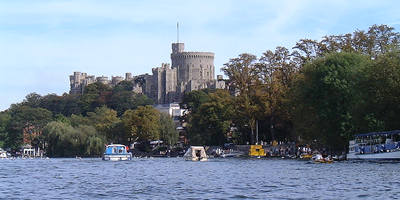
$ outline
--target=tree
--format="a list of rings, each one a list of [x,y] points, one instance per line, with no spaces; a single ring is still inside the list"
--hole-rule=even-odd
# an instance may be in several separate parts
[[[356,116],[358,131],[363,132],[378,131],[391,130],[395,130],[400,127],[400,123],[398,119],[398,114],[400,110],[400,51],[395,49],[379,56],[374,60],[372,64],[365,67],[363,73],[365,78],[359,85],[358,83],[362,101],[355,105],[354,110]]]
[[[9,113],[7,112],[0,112],[0,148],[3,148],[4,146],[5,141],[6,141],[8,136],[8,132],[7,127],[8,127],[11,120],[11,117]]]
[[[321,41],[306,39],[302,39],[292,48],[296,50],[291,54],[298,58],[301,65],[320,57],[322,57],[330,53],[345,52],[352,53],[356,52],[362,54],[367,55],[374,59],[388,52],[392,47],[397,48],[400,44],[400,33],[394,32],[394,28],[386,25],[373,25],[366,31],[358,30],[351,34],[324,36]]]
[[[65,156],[69,154],[63,151],[65,151],[73,149],[72,145],[68,140],[71,138],[65,136],[70,136],[74,130],[71,126],[62,122],[58,122],[54,121],[49,123],[44,127],[43,134],[47,143],[47,147],[46,151],[47,155],[52,157],[55,156],[60,156],[64,157]]]
[[[120,122],[120,120],[117,116],[117,112],[104,106],[95,109],[95,112],[91,112],[87,113],[88,117],[89,120],[91,125],[96,128],[97,132],[105,139],[109,142],[113,142],[114,136],[114,132],[113,128]]]
[[[133,83],[131,81],[127,81],[126,80],[119,82],[113,89],[113,93],[115,93],[123,91],[132,91],[133,89]]]
[[[238,58],[231,59],[228,63],[224,64],[222,70],[229,78],[229,85],[233,88],[236,95],[235,100],[235,109],[238,115],[238,120],[245,120],[245,126],[249,126],[251,131],[250,138],[250,143],[255,144],[254,133],[259,108],[256,102],[260,93],[259,86],[259,80],[256,72],[255,64],[256,60],[256,56],[248,54],[241,54]]]
[[[169,115],[169,114],[161,112],[160,115],[160,126],[159,124],[160,130],[159,129],[160,135],[160,139],[164,141],[166,144],[171,145],[175,145],[177,142],[179,138],[179,135],[177,130],[176,129],[175,124],[173,120]]]
[[[119,116],[120,116],[127,110],[131,109],[135,109],[139,106],[153,105],[153,101],[146,96],[147,95],[137,94],[133,93],[135,92],[129,91],[119,91],[115,92],[112,95],[108,104],[111,108],[117,111],[118,115]]]
[[[201,104],[202,104],[205,102],[209,101],[209,95],[208,95],[211,91],[207,89],[202,89],[204,90],[198,90],[192,91],[188,93],[185,93],[182,101],[181,106],[186,109],[190,112],[197,112]]]
[[[112,92],[111,88],[107,85],[103,84],[99,82],[95,82],[95,83],[90,84],[84,89],[84,93],[81,97],[80,104],[84,115],[88,112],[93,112],[96,108],[101,106],[106,105],[109,100],[110,96]]]
[[[54,121],[47,124],[43,130],[43,134],[46,140],[47,144],[47,155],[54,157],[71,157],[79,155],[80,156],[96,156],[100,155],[104,150],[105,141],[97,135],[97,131],[94,127],[85,125],[79,126],[75,128],[68,124],[58,121]]]
[[[275,140],[277,136],[281,136],[279,139],[283,141],[289,137],[292,130],[290,111],[291,109],[288,103],[289,97],[289,93],[293,80],[298,69],[297,64],[293,57],[290,53],[289,50],[283,47],[277,47],[275,51],[266,51],[256,65],[258,78],[260,79],[262,83],[260,87],[262,92],[259,95],[259,103],[262,113],[260,117],[262,124],[260,122],[261,128],[269,129],[271,140]],[[281,134],[277,135],[275,134],[276,130],[280,130]],[[263,140],[268,140],[266,135]]]
[[[155,140],[159,139],[159,127],[160,115],[158,111],[151,106],[140,106],[135,110],[128,110],[123,114],[122,119],[130,142],[132,142],[136,140],[143,141]]]
[[[188,136],[191,144],[198,145],[221,145],[227,142],[227,135],[230,130],[231,125],[233,120],[232,116],[234,112],[233,99],[227,91],[223,90],[217,90],[208,94],[209,96],[207,101],[202,103],[196,111],[189,114]]]
[[[40,108],[34,108],[23,105],[17,105],[13,104],[10,109],[11,121],[8,127],[8,138],[6,142],[6,146],[11,148],[16,149],[20,147],[22,143],[22,136],[24,128],[29,128],[30,131],[40,133],[46,124],[52,120],[52,113],[46,109]],[[35,138],[30,138],[33,139]]]
[[[360,95],[358,89],[358,83],[363,79],[361,71],[365,66],[370,65],[370,61],[368,57],[353,53],[334,53],[315,60],[305,65],[297,78],[294,94],[293,105],[295,105],[295,122],[296,130],[305,138],[309,140],[317,140],[321,143],[337,149],[341,149],[347,144],[346,141],[351,138],[355,131],[352,108],[358,103]]]

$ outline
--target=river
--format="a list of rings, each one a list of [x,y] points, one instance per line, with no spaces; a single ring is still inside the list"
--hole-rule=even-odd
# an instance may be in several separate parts
[[[400,197],[400,163],[392,162],[385,163],[367,162],[353,162],[347,161],[330,164],[314,164],[306,161],[271,159],[211,159],[206,162],[197,162],[185,161],[181,158],[136,158],[131,161],[110,162],[99,159],[63,159],[32,159],[0,160],[0,199],[108,199],[112,198],[121,199],[395,199]]]

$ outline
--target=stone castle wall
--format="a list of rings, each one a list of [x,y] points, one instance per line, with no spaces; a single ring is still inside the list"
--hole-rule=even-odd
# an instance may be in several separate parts
[[[172,43],[171,65],[162,63],[161,67],[152,68],[152,75],[145,74],[136,76],[134,76],[130,73],[125,73],[125,79],[119,76],[113,76],[111,80],[104,76],[99,77],[89,76],[85,73],[75,72],[70,77],[71,94],[82,94],[85,86],[95,82],[100,82],[104,84],[109,84],[113,86],[124,80],[132,82],[134,92],[139,93],[143,93],[153,100],[157,104],[166,104],[176,102],[180,102],[184,93],[199,89],[210,88],[225,88],[225,83],[222,79],[222,75],[215,81],[214,74],[214,53],[210,52],[184,52],[184,43]]]

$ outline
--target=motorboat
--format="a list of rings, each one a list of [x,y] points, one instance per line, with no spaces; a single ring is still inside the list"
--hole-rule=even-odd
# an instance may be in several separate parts
[[[194,161],[207,161],[208,159],[208,157],[203,146],[190,146],[184,155],[185,156],[183,156],[185,160]]]
[[[311,160],[315,162],[316,163],[333,163],[333,160],[327,157],[325,158],[320,154],[316,154],[312,156]]]
[[[377,132],[366,133],[355,135],[354,140],[349,140],[349,151],[347,155],[347,160],[357,159],[364,160],[362,159],[369,160],[400,160],[400,130],[393,130],[395,131]]]
[[[250,145],[249,154],[249,156],[254,157],[265,157],[266,155],[265,151],[262,145]]]
[[[128,149],[125,145],[119,144],[111,144],[106,146],[105,152],[103,155],[102,159],[105,160],[114,161],[131,160],[132,158],[132,153],[131,153],[127,151]]]

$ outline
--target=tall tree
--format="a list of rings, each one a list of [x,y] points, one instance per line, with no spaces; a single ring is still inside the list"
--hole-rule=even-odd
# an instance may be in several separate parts
[[[172,118],[167,113],[161,112],[160,115],[160,139],[164,141],[166,144],[170,145],[174,145],[178,142],[179,136],[178,132],[176,129],[175,124]]]
[[[368,57],[352,53],[334,53],[322,58],[319,58],[305,65],[300,73],[296,83],[294,103],[296,111],[295,122],[297,131],[301,133],[303,137],[312,140],[316,140],[333,148],[342,149],[346,144],[346,140],[353,136],[355,131],[352,108],[358,103],[359,92],[358,88],[358,84],[362,79],[360,71],[367,65],[371,65]]]
[[[250,127],[250,141],[253,145],[255,143],[255,139],[254,134],[259,107],[256,101],[258,101],[258,94],[260,94],[259,83],[260,85],[255,66],[257,60],[256,56],[249,54],[240,54],[238,58],[231,59],[228,63],[224,64],[222,71],[228,76],[229,80],[228,84],[233,88],[235,95],[235,109],[237,112],[239,121],[244,119],[246,127],[246,125]]]
[[[256,63],[257,73],[262,83],[261,87],[262,91],[259,104],[262,111],[263,111],[262,116],[263,120],[267,122],[272,141],[278,138],[276,138],[275,130],[279,129],[283,133],[279,139],[282,140],[287,139],[291,131],[290,107],[288,103],[289,95],[289,91],[295,74],[298,70],[297,63],[293,60],[293,56],[290,54],[289,50],[283,47],[277,47],[275,51],[266,51],[260,59],[259,63]]]

